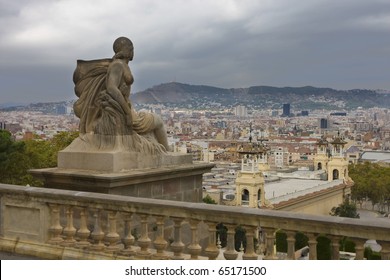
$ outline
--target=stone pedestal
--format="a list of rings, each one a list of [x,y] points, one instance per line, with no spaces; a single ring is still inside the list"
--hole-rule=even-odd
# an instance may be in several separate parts
[[[44,187],[87,192],[92,192],[121,195],[179,201],[198,202],[202,201],[202,177],[203,173],[209,172],[214,165],[207,163],[192,163],[191,155],[184,155],[171,153],[160,155],[145,155],[129,152],[62,152],[58,153],[58,168],[36,169],[29,171],[33,176],[44,181]]]
[[[111,173],[114,172],[125,172],[130,170],[147,169],[165,167],[171,166],[169,167],[179,166],[185,164],[192,164],[192,155],[188,154],[168,153],[167,154],[147,155],[141,153],[124,151],[120,150],[116,151],[71,151],[63,150],[58,153],[58,169],[67,169],[86,170]]]

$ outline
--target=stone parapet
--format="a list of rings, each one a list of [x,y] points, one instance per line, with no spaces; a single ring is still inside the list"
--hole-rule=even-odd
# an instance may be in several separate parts
[[[215,238],[217,224],[223,223],[228,230],[227,241],[229,248],[221,250],[217,258],[225,256],[230,259],[276,258],[273,249],[274,232],[281,230],[288,233],[288,243],[293,244],[295,233],[303,233],[310,238],[310,246],[316,243],[316,237],[325,235],[332,239],[346,237],[355,240],[363,241],[372,239],[384,245],[383,257],[388,259],[388,249],[385,245],[390,242],[390,222],[386,219],[366,220],[293,213],[289,212],[172,201],[97,193],[7,185],[0,185],[1,208],[0,231],[0,250],[3,251],[36,256],[45,259],[196,259],[215,258],[217,252],[216,245],[220,238]],[[255,239],[260,241],[257,251],[236,252],[233,246],[235,236],[232,232],[239,224],[247,230],[247,244],[256,244]],[[310,259],[315,259],[316,255],[314,251]],[[338,250],[338,246],[332,246],[332,250]],[[290,248],[290,258],[294,249]],[[336,251],[332,256],[340,255]]]

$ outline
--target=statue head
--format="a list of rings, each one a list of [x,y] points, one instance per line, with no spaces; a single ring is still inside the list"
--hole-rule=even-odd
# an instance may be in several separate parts
[[[113,45],[113,49],[115,53],[114,58],[122,59],[123,58],[127,58],[130,60],[134,59],[133,58],[134,52],[133,44],[132,44],[131,40],[125,37],[120,37],[115,40]]]

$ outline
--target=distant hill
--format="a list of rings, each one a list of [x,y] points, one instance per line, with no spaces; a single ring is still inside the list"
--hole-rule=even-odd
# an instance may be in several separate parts
[[[1,103],[0,105],[0,109],[4,108],[15,107],[20,106],[24,106],[27,104],[12,102],[8,102],[10,103]]]
[[[326,109],[331,110],[341,110],[356,109],[357,107],[370,108],[375,107],[390,108],[390,92],[381,90],[367,90],[363,89],[343,90],[337,90],[330,88],[319,88],[310,86],[300,87],[284,87],[256,86],[245,88],[234,88],[228,89],[202,85],[192,85],[174,82],[158,85],[131,95],[132,102],[141,106],[144,104],[161,104],[184,108],[191,108],[210,109],[223,107],[227,108],[239,105],[244,105],[258,108],[281,109],[283,103],[290,103],[294,110]],[[55,113],[57,105],[73,106],[74,101],[66,101],[45,103],[41,102],[27,105],[15,104],[0,104],[0,111],[21,111],[25,110],[34,111],[40,111],[50,113]]]
[[[43,102],[33,103],[26,105],[18,105],[10,104],[7,106],[0,107],[0,111],[36,111],[45,113],[50,114],[57,114],[57,107],[60,106],[68,106],[72,107],[73,101],[60,101],[56,102]]]
[[[132,95],[133,102],[140,104],[155,104],[160,103],[179,106],[196,108],[203,107],[214,107],[219,105],[227,107],[234,106],[239,104],[265,108],[280,108],[282,103],[289,103],[296,109],[354,109],[358,107],[368,108],[375,107],[390,108],[390,94],[379,93],[373,90],[358,89],[348,90],[337,90],[329,88],[318,88],[310,86],[300,87],[285,87],[255,86],[247,88],[239,88],[227,89],[202,85],[192,85],[173,82],[158,85]]]

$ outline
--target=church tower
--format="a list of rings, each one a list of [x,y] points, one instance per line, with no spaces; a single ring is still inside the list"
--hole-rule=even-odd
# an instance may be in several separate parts
[[[314,170],[325,170],[327,173],[327,167],[329,159],[328,150],[328,146],[329,144],[325,137],[323,136],[317,143],[317,153],[314,158]]]
[[[252,143],[252,139],[250,135],[249,143],[244,143],[238,147],[238,152],[241,157],[241,170],[238,172],[237,177],[235,182],[236,186],[236,198],[237,206],[245,206],[255,208],[265,206],[264,177],[262,173],[259,169],[259,155],[263,150],[263,146],[256,143]]]
[[[266,172],[270,170],[270,167],[268,163],[268,153],[270,149],[266,146],[264,145],[263,141],[266,141],[266,139],[258,139],[259,142],[260,140],[259,147],[259,154],[257,155],[258,161],[258,167],[261,172]]]
[[[348,175],[348,162],[345,157],[344,154],[344,147],[346,143],[340,136],[340,132],[337,137],[333,139],[334,140],[330,143],[332,147],[331,152],[331,158],[329,162],[328,163],[328,181],[338,180],[339,179],[346,180],[349,178]]]

